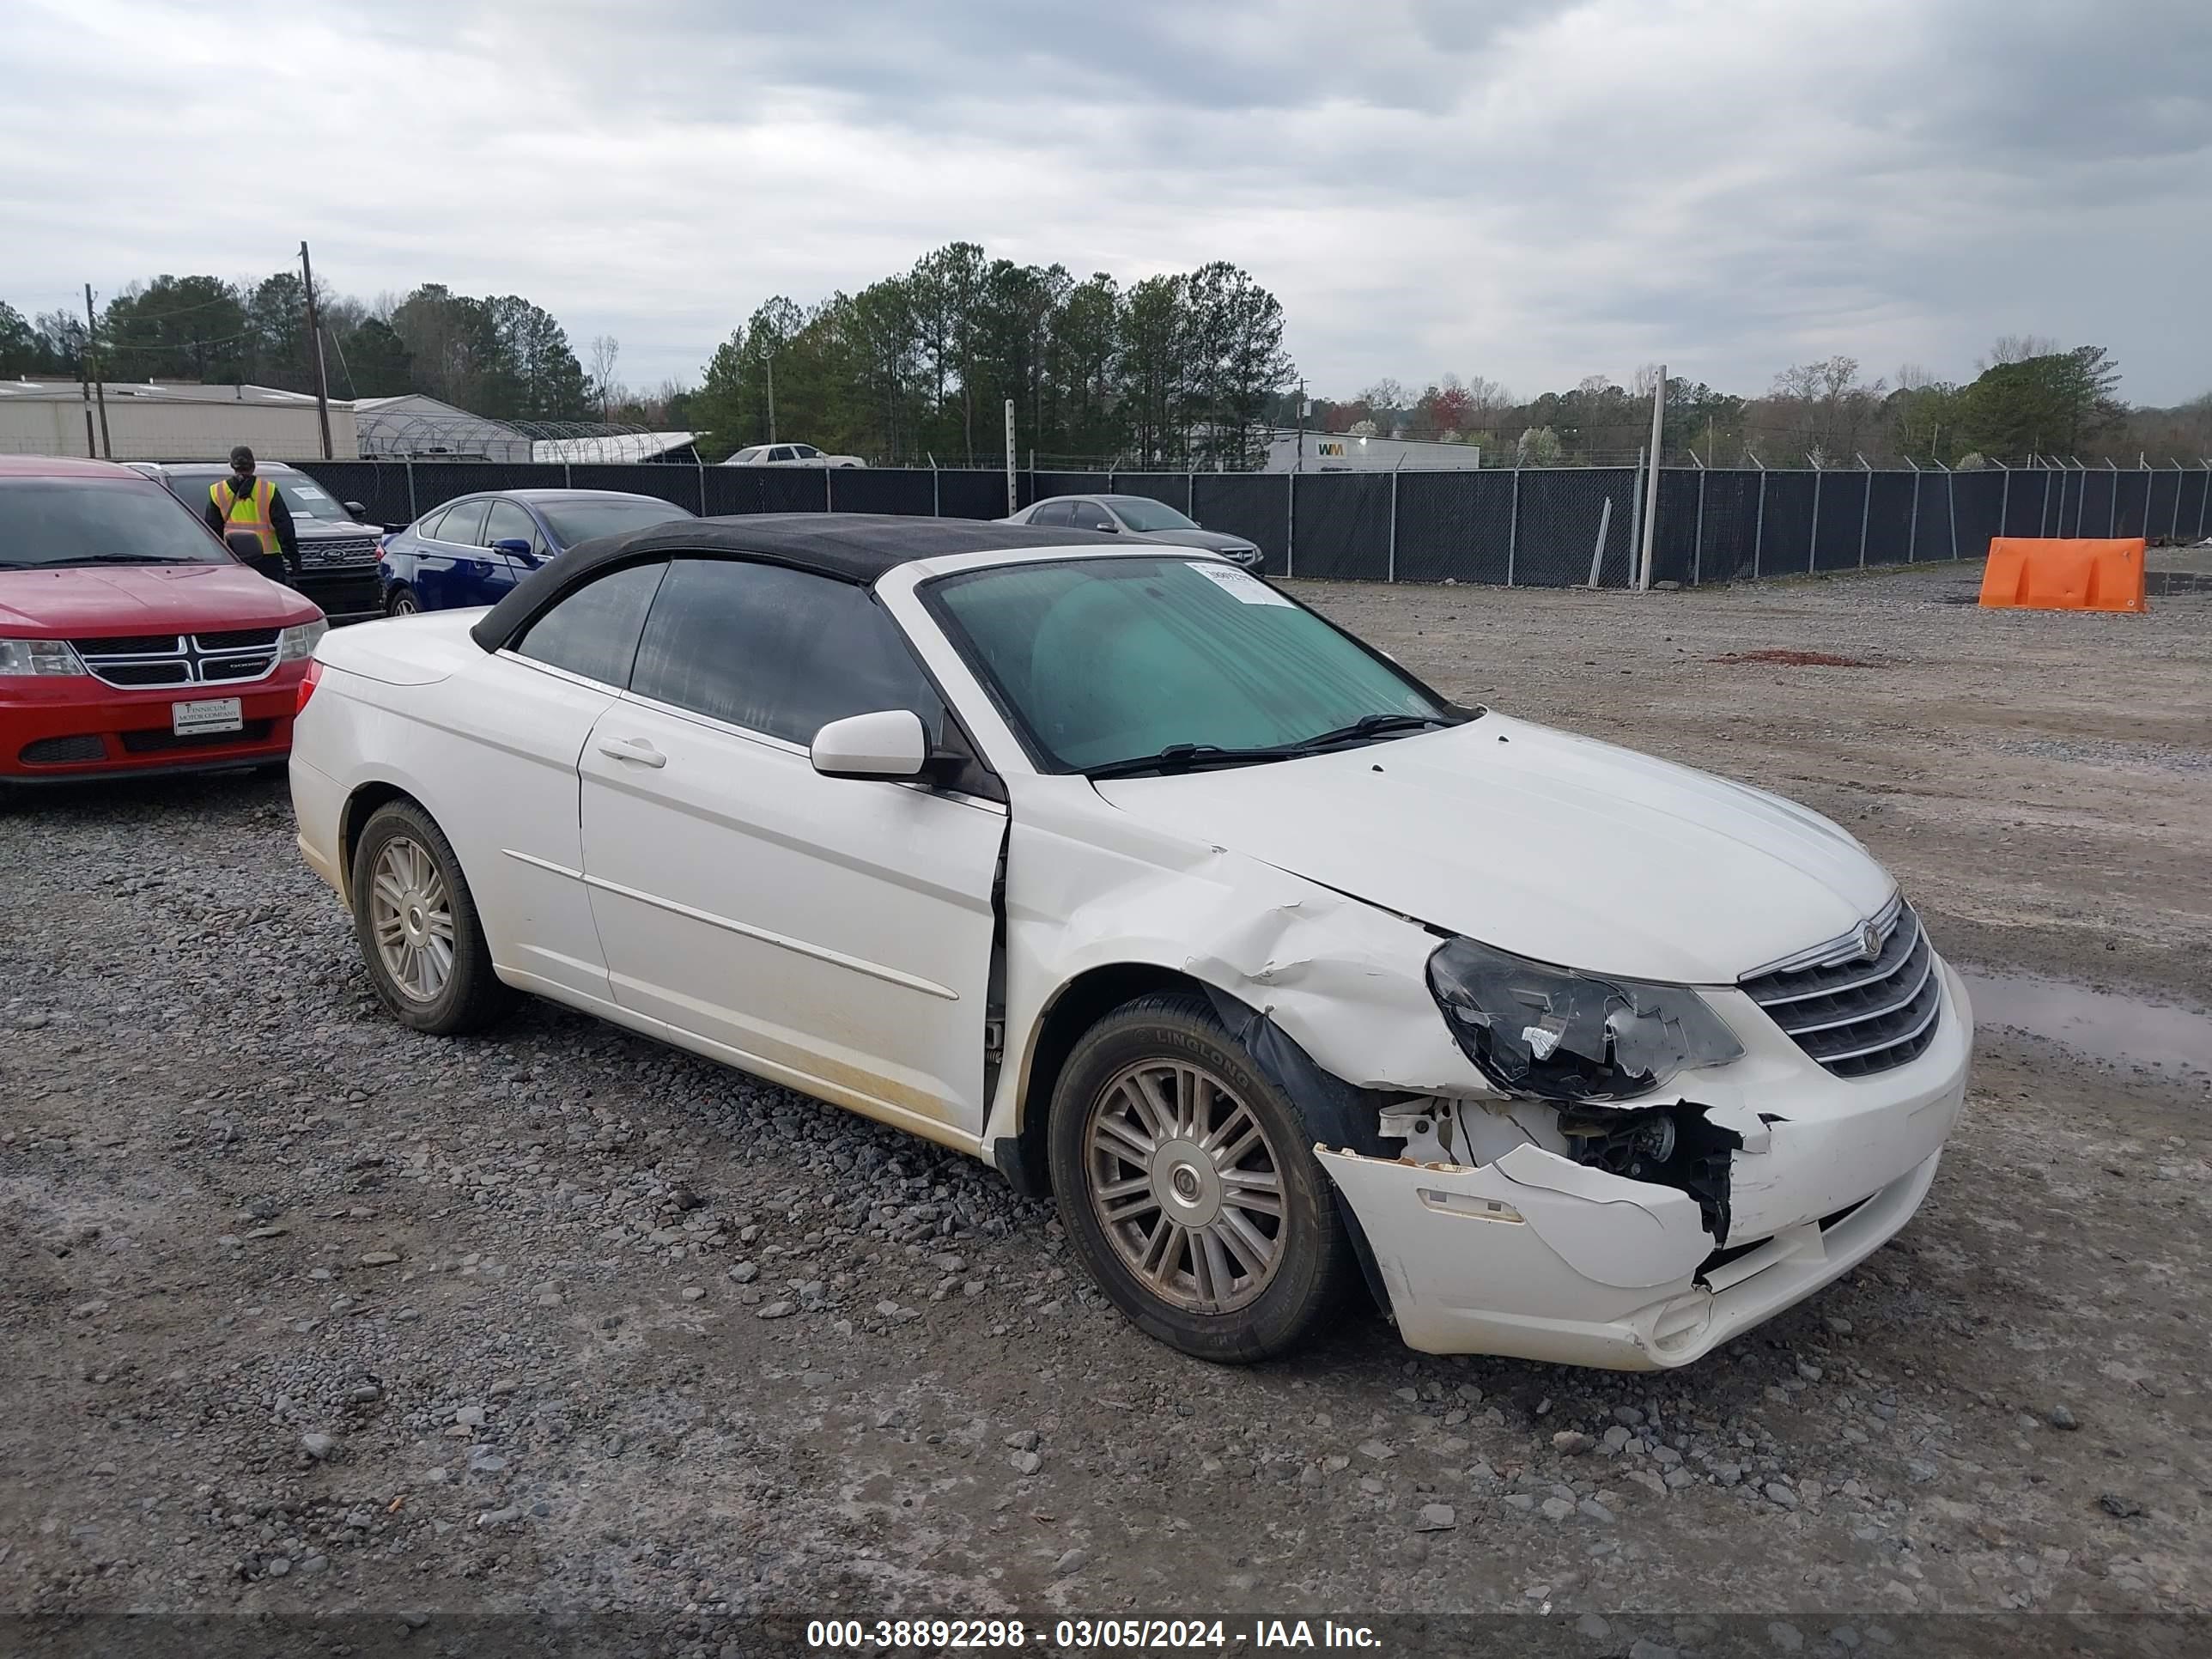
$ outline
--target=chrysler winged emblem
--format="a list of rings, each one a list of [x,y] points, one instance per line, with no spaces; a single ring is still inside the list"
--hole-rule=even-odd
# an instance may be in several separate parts
[[[1884,941],[1883,934],[1874,921],[1869,921],[1862,924],[1859,941],[1862,956],[1869,962],[1879,958]]]

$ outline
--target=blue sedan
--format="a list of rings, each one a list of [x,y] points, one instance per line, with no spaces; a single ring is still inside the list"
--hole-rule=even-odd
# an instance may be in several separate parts
[[[385,541],[380,553],[379,576],[386,615],[486,605],[496,602],[529,572],[576,544],[696,514],[680,506],[651,495],[586,489],[528,489],[466,495],[437,507]]]

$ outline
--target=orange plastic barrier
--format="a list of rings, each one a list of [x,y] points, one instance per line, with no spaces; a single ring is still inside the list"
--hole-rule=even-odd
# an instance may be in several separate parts
[[[1996,538],[1991,541],[1979,602],[1983,607],[2082,610],[2114,612],[2145,612],[2145,541],[2142,539],[2063,539]]]

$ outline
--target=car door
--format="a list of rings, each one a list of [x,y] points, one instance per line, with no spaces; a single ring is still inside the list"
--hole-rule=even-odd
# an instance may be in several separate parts
[[[1123,528],[1117,516],[1110,512],[1101,503],[1094,500],[1084,499],[1073,502],[1073,525],[1079,529],[1117,532]]]
[[[594,726],[626,684],[653,595],[666,569],[662,562],[611,570],[574,588],[534,621],[519,640],[471,667],[466,696],[454,699],[446,720],[420,732],[416,762],[430,775],[466,781],[447,802],[448,830],[467,863],[477,903],[502,969],[529,975],[533,989],[606,1007],[613,1000],[583,874],[579,763]]]
[[[482,533],[485,562],[481,586],[485,596],[472,603],[494,604],[536,566],[542,554],[542,538],[536,519],[521,505],[511,500],[495,499],[490,503]],[[496,546],[502,539],[527,543],[530,552],[520,557]]]
[[[1042,502],[1031,511],[1027,520],[1030,525],[1048,527],[1067,527],[1073,525],[1073,504],[1063,500]]]
[[[478,541],[489,504],[483,498],[456,501],[435,525],[434,533],[422,539],[417,558],[416,583],[419,599],[424,610],[454,608],[482,602],[468,596],[475,591],[474,565],[483,555]]]
[[[649,615],[628,693],[599,719],[581,763],[584,868],[617,1002],[700,1040],[746,1068],[923,1133],[980,1136],[996,873],[1007,818],[998,802],[922,785],[823,776],[813,770],[806,745],[826,720],[892,708],[915,708],[933,734],[945,731],[948,715],[898,630],[866,588],[779,566],[735,561],[677,558]]]

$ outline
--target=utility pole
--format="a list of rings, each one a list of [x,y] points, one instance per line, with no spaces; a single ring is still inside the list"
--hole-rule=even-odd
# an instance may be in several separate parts
[[[1009,517],[1018,510],[1016,447],[1015,402],[1010,398],[1005,400],[1005,431],[1006,476]]]
[[[112,461],[112,446],[104,398],[104,381],[100,377],[94,356],[94,321],[92,291],[88,283],[85,287],[88,324],[86,343],[86,376],[92,385],[98,410],[101,453],[104,459]]]
[[[776,429],[774,396],[773,369],[773,355],[772,351],[764,359],[766,379],[769,430],[769,441],[772,444],[776,441]]]
[[[80,371],[87,459],[99,459],[94,437],[93,405],[90,377],[91,342],[88,333],[80,349]]]
[[[327,383],[316,298],[307,244],[302,240],[300,250],[305,289],[307,319],[314,344],[317,380],[317,404],[323,459],[334,459],[329,416]]]
[[[1654,551],[1667,373],[1665,364],[1661,364],[1653,393],[1650,462],[1641,528],[1642,542],[1635,586],[1639,592],[1650,589]]]

